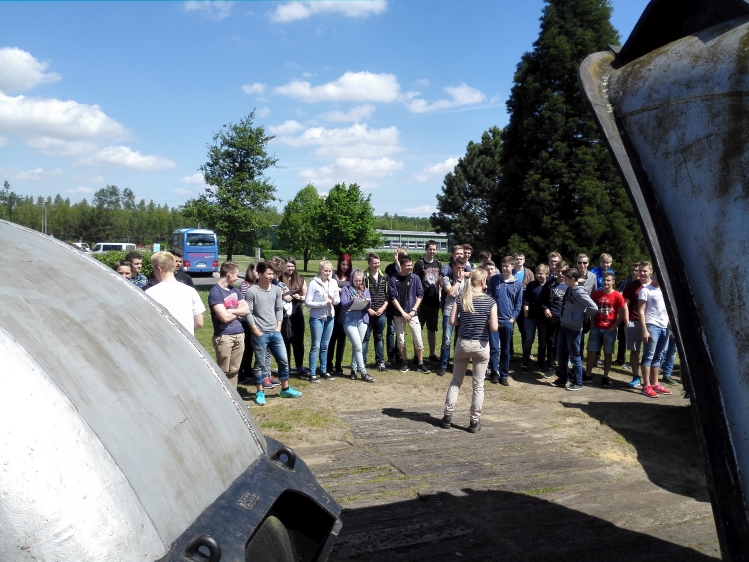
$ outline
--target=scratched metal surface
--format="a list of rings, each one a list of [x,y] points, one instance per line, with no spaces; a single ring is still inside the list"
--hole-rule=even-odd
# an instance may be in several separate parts
[[[749,326],[746,317],[749,306],[749,278],[744,269],[749,261],[749,49],[749,18],[731,21],[670,44],[632,62],[611,75],[608,85],[608,96],[617,118],[627,133],[669,222],[682,255],[718,380],[739,467],[749,467]],[[749,490],[749,471],[742,469],[743,490]]]
[[[17,365],[5,361],[12,351],[23,350],[34,362],[34,376],[46,384],[41,403],[52,409],[51,420],[42,426],[12,422],[1,424],[5,439],[47,441],[42,431],[78,447],[56,447],[50,454],[69,455],[65,463],[52,463],[62,470],[72,465],[82,474],[92,473],[84,484],[95,490],[106,482],[114,483],[106,492],[116,500],[108,511],[120,510],[121,519],[129,522],[116,532],[126,537],[134,512],[131,503],[135,497],[164,549],[263,452],[265,441],[243,402],[199,343],[181,330],[177,322],[140,290],[99,263],[60,242],[0,220],[0,326],[6,335],[0,344],[2,379],[29,376],[28,361]],[[19,486],[10,470],[0,470],[0,490],[21,494],[29,518],[63,530],[107,514],[82,508],[96,502],[72,503],[69,510],[52,510],[62,495],[37,495],[36,486],[47,486],[30,477]],[[152,559],[144,555],[155,547],[145,522],[140,527],[144,549],[139,556],[81,556],[66,559]],[[0,467],[16,466],[20,458],[12,456],[8,447],[0,447]],[[103,533],[97,539],[105,545],[110,543]],[[13,400],[13,395],[3,392],[3,400]],[[57,407],[65,398],[71,407]],[[60,489],[65,489],[65,479],[60,475]],[[65,560],[58,556],[38,560]]]

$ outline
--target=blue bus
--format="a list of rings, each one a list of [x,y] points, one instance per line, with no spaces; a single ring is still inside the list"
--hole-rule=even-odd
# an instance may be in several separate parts
[[[169,238],[170,247],[178,247],[182,249],[183,255],[183,270],[189,273],[204,273],[211,274],[219,270],[218,255],[218,242],[216,234],[212,230],[191,228],[183,228],[175,231]]]

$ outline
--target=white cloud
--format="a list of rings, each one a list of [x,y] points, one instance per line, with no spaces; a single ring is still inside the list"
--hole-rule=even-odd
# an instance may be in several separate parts
[[[69,194],[90,194],[94,191],[90,188],[80,186],[82,187],[77,187],[73,189],[68,189],[64,191]]]
[[[486,96],[480,90],[470,87],[464,83],[458,86],[442,88],[451,96],[452,99],[442,99],[431,103],[421,99],[413,99],[405,104],[410,111],[417,113],[424,113],[447,109],[458,106],[469,105],[480,103],[486,100]]]
[[[16,47],[2,47],[0,51],[0,92],[26,91],[37,85],[61,80],[60,74],[45,71],[49,63],[40,62],[29,53]]]
[[[39,181],[48,180],[52,178],[59,177],[63,175],[62,169],[57,169],[46,171],[42,168],[38,168],[30,170],[25,170],[9,168],[0,168],[0,173],[3,177],[3,179],[21,181]]]
[[[185,176],[178,181],[185,184],[200,185],[205,185],[204,175],[200,171],[190,176]]]
[[[185,3],[184,8],[186,12],[196,12],[205,17],[216,21],[220,21],[230,16],[233,8],[233,2],[221,1],[222,0],[199,1],[190,0]]]
[[[407,208],[402,211],[410,215],[417,215],[415,216],[424,215],[430,215],[437,210],[434,206],[427,205],[417,207],[413,208]]]
[[[104,114],[98,105],[81,104],[74,101],[63,101],[55,99],[44,99],[32,98],[21,95],[13,97],[0,93],[0,131],[21,136],[48,137],[55,139],[84,140],[99,140],[103,139],[116,140],[125,139],[129,133],[122,124]]]
[[[360,105],[352,108],[347,112],[333,111],[319,115],[320,118],[328,121],[337,122],[356,122],[368,119],[375,110],[374,105]]]
[[[35,137],[27,140],[27,145],[47,155],[60,156],[79,156],[89,154],[97,149],[99,143],[86,141],[75,141],[51,138],[49,137]]]
[[[343,157],[335,160],[332,164],[315,169],[305,169],[300,172],[299,176],[309,182],[320,185],[329,185],[342,182],[355,183],[371,189],[378,185],[370,180],[391,176],[396,171],[403,169],[404,165],[402,161],[398,161],[385,157],[376,159],[352,157]]]
[[[276,126],[268,126],[268,132],[273,135],[288,135],[293,134],[300,131],[304,129],[304,126],[300,123],[294,120],[286,120],[283,124]]]
[[[449,158],[442,162],[435,164],[426,166],[421,172],[414,175],[415,179],[420,182],[425,182],[434,176],[443,176],[450,172],[452,172],[457,164],[458,164],[459,158],[455,157],[456,158]]]
[[[264,108],[257,109],[255,112],[256,117],[261,118],[267,117],[271,112],[270,108],[266,107],[262,107]]]
[[[111,146],[103,148],[91,157],[82,159],[79,163],[87,165],[110,164],[146,171],[150,171],[176,167],[175,163],[163,157],[151,155],[144,156],[138,151],[134,151],[128,147],[124,146]]]
[[[276,9],[269,13],[271,20],[277,22],[289,22],[308,18],[316,14],[335,13],[354,18],[363,18],[384,12],[387,8],[387,0],[372,0],[368,1],[324,1],[302,2],[291,2],[280,4]]]
[[[391,74],[376,74],[369,72],[353,72],[349,71],[336,80],[319,86],[312,86],[308,81],[294,80],[285,85],[274,88],[274,94],[288,96],[306,102],[332,101],[341,102],[382,102],[387,103],[395,101],[401,98],[400,89],[396,76]]]
[[[250,95],[254,94],[263,95],[267,86],[261,83],[254,83],[252,84],[246,84],[241,87],[242,91]]]
[[[399,132],[395,126],[379,129],[369,129],[366,124],[356,124],[348,128],[330,129],[323,127],[309,128],[296,137],[290,136],[280,136],[276,138],[281,143],[296,147],[315,147],[316,154],[337,157],[367,157],[371,158],[389,155],[400,151],[399,140]]]
[[[416,84],[423,87],[429,87],[430,85],[430,81],[427,79],[419,79],[415,81],[415,85]]]
[[[77,183],[99,184],[104,182],[104,179],[101,175],[85,172],[69,176],[72,180]]]

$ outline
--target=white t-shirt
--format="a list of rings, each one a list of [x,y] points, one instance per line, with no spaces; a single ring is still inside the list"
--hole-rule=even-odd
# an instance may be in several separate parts
[[[204,313],[206,309],[197,291],[192,287],[176,281],[162,282],[146,290],[146,293],[157,302],[166,308],[183,326],[191,335],[194,335],[194,317]]]
[[[641,289],[637,300],[646,302],[645,315],[645,324],[652,324],[661,328],[667,328],[669,320],[661,289],[651,285],[647,285]]]

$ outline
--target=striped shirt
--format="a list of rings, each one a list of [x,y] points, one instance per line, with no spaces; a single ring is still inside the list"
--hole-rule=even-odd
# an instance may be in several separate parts
[[[462,309],[462,293],[456,301],[457,310],[460,324],[458,330],[458,337],[462,339],[467,339],[488,341],[489,337],[489,328],[488,324],[491,308],[496,305],[496,301],[491,297],[484,294],[474,295],[473,300],[474,313],[470,313]]]

